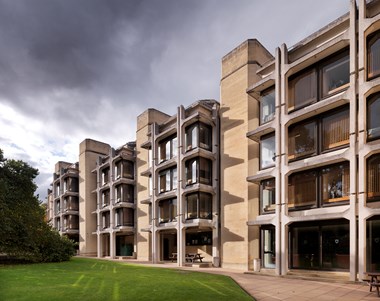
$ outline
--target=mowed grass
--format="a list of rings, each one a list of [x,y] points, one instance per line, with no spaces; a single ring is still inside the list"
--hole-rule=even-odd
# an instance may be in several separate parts
[[[218,301],[229,300],[254,300],[232,280],[226,276],[172,269],[156,268],[111,261],[82,258],[73,258],[70,262],[4,266],[0,266],[0,301],[13,300],[92,300],[178,300],[182,301],[189,300],[213,300]]]

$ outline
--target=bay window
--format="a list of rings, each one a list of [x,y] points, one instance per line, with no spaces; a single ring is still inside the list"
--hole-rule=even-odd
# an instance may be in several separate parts
[[[349,191],[350,183],[349,165],[347,161],[346,163],[323,168],[321,172],[322,186],[322,200],[323,204],[329,204],[335,202],[345,201],[349,201]]]
[[[109,168],[104,168],[101,172],[102,182],[101,180],[102,185],[104,185],[108,183],[109,181]]]
[[[134,179],[134,167],[133,162],[126,160],[121,160],[115,163],[115,179],[124,178]]]
[[[264,136],[261,138],[260,143],[260,169],[264,169],[275,165],[275,135],[273,134],[269,134],[271,135]]]
[[[124,202],[134,203],[134,189],[133,185],[124,184],[120,184],[115,187],[115,193],[116,199],[115,203]]]
[[[159,222],[162,223],[175,222],[177,219],[177,199],[175,198],[176,199],[164,200],[159,202]]]
[[[173,169],[168,169],[163,171],[159,173],[159,188],[160,193],[171,191],[175,189],[177,189],[177,168],[171,168]]]
[[[260,124],[264,124],[274,119],[275,113],[275,88],[273,87],[266,90],[261,93],[260,102]]]
[[[102,207],[105,207],[109,205],[110,203],[110,193],[109,189],[102,191]]]
[[[204,157],[199,157],[192,159],[188,160],[185,164],[186,181],[187,185],[190,185],[198,183],[202,184],[211,185],[212,185],[212,164],[211,160],[203,158]]]
[[[176,136],[172,136],[160,142],[158,147],[159,157],[159,161],[162,162],[169,160],[177,156],[178,147],[177,138]]]
[[[212,150],[212,127],[201,122],[197,122],[185,128],[185,140],[186,150],[191,150],[198,147],[208,150]]]
[[[134,226],[134,210],[130,208],[117,208],[115,212],[115,227],[128,226],[130,227]]]
[[[212,195],[211,195],[207,193],[200,192],[196,192],[198,193],[192,193],[187,195],[186,198],[186,209],[187,207],[186,218],[189,219],[212,219]]]

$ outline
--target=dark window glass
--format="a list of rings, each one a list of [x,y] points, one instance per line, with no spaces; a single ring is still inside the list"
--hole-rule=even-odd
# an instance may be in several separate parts
[[[379,201],[380,199],[380,154],[378,154],[371,156],[367,161],[367,201]]]
[[[102,206],[104,207],[109,205],[110,203],[110,192],[107,188],[107,190],[104,190],[102,193]]]
[[[317,101],[317,73],[315,68],[314,68],[293,77],[289,79],[289,103],[288,110],[290,111],[301,108]]]
[[[267,136],[263,136],[260,141],[260,153],[261,157],[260,164],[260,169],[264,169],[275,165],[275,136],[276,135],[272,134]]]
[[[322,169],[322,200],[324,205],[335,202],[348,201],[349,199],[350,177],[349,167],[349,163],[348,162],[338,165],[327,167]]]
[[[333,114],[323,117],[322,122],[322,137],[323,141],[322,150],[327,150],[342,146],[349,144],[349,110],[348,108]]]
[[[72,210],[76,211],[79,210],[79,204],[78,197],[74,196],[69,196],[64,199],[64,209],[68,210]]]
[[[378,32],[374,34],[369,36],[367,40],[367,73],[368,79],[372,79],[380,75],[380,33]]]
[[[349,55],[348,50],[337,57],[334,57],[333,61],[329,61],[321,68],[322,88],[322,97],[326,97],[339,91],[345,88],[349,85]]]
[[[261,246],[262,244],[261,250],[263,261],[263,267],[266,268],[272,268],[272,269],[276,267],[276,263],[275,256],[276,255],[275,248],[275,227],[273,226],[265,226],[261,228],[261,237],[262,241]]]
[[[159,143],[159,161],[161,162],[172,159],[172,158],[177,156],[178,145],[177,142],[177,137],[175,136],[173,136],[169,138],[164,140]]]
[[[288,160],[295,160],[303,157],[310,156],[316,154],[317,150],[317,127],[315,121],[309,121],[301,123],[289,127],[289,143],[288,147],[289,149]]]
[[[271,179],[267,180],[261,181],[260,185],[261,195],[261,200],[260,205],[261,203],[261,213],[274,212],[275,208],[275,179]]]
[[[109,168],[104,168],[106,169],[103,169],[101,173],[102,175],[102,185],[104,185],[108,183],[109,181]]]
[[[186,196],[187,210],[186,218],[189,219],[212,219],[212,197],[210,194],[204,193],[193,193]]]
[[[289,208],[295,208],[307,206],[317,206],[317,175],[316,171],[312,170],[312,171],[301,172],[289,176],[288,204]]]
[[[192,159],[191,159],[187,161],[185,165],[186,167],[186,181],[187,185],[190,185],[198,183],[209,185],[212,185],[212,164],[211,160],[210,160],[200,157]]]
[[[173,222],[177,220],[177,199],[172,199],[170,200],[166,200],[160,201],[159,206],[159,222],[162,223]]]
[[[369,98],[367,108],[367,136],[369,140],[376,139],[380,138],[380,94],[375,94]]]
[[[133,185],[124,184],[120,184],[115,187],[116,199],[116,203],[122,202],[126,202],[133,203],[134,201],[134,189]]]
[[[186,128],[185,132],[186,150],[190,150],[199,147],[207,150],[211,150],[212,148],[212,127],[203,123],[199,122],[198,122],[194,124],[193,124]]]
[[[118,227],[124,226],[128,226],[130,227],[134,225],[134,214],[133,209],[129,208],[117,208],[115,212],[115,226]]]
[[[366,227],[367,229],[366,234],[367,238],[366,249],[367,259],[366,263],[367,267],[367,272],[380,272],[380,256],[379,258],[380,250],[380,216],[378,215],[368,219]]]
[[[167,192],[173,190],[177,188],[177,169],[175,168],[171,168],[173,169],[168,169],[163,171],[159,173],[159,177],[160,193]]]
[[[263,124],[268,122],[274,119],[275,113],[275,89],[274,87],[262,92],[260,99],[260,124]]]
[[[103,229],[111,227],[110,226],[110,213],[109,211],[107,212],[102,213],[102,225]]]

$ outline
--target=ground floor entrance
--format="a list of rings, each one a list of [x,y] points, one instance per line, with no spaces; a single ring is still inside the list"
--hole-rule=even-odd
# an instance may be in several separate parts
[[[350,266],[350,262],[349,258],[350,253],[349,249],[350,243],[349,222],[345,219],[338,220],[303,222],[294,223],[289,226],[289,268],[299,269],[334,270],[349,270]]]

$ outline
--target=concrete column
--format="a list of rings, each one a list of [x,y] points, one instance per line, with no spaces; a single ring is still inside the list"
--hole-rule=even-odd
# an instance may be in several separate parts
[[[111,258],[115,258],[116,254],[116,241],[115,243],[116,234],[112,229],[110,233],[109,232],[110,240],[110,256]]]

